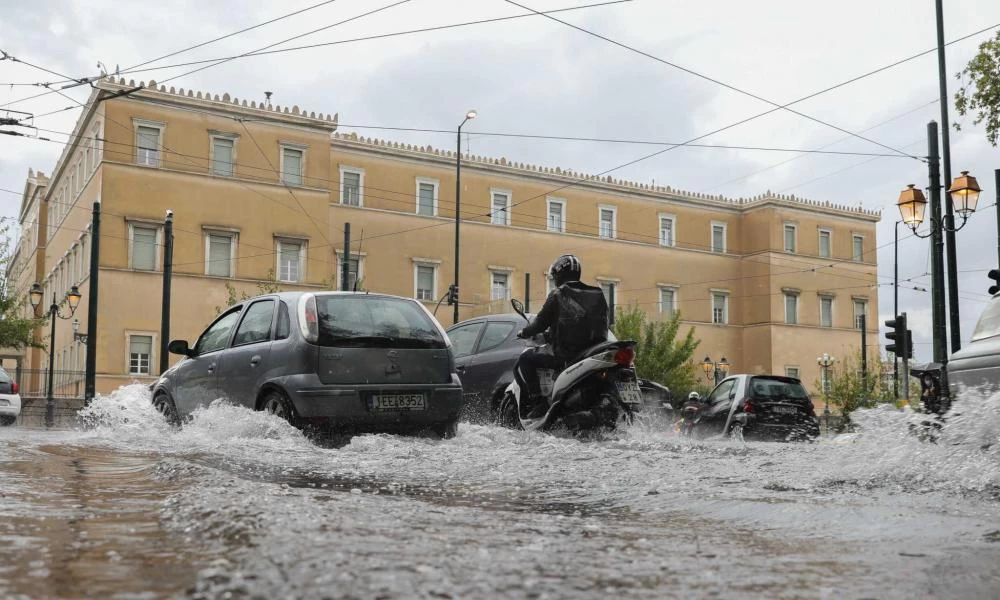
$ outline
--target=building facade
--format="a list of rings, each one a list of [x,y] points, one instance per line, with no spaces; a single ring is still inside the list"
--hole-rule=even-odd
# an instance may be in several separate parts
[[[418,298],[448,327],[452,308],[439,302],[452,282],[454,269],[455,153],[337,132],[336,117],[148,84],[126,97],[112,94],[135,87],[132,82],[105,80],[98,86],[36,204],[44,236],[22,236],[21,246],[34,245],[43,262],[35,271],[49,298],[78,284],[84,295],[77,317],[86,332],[89,225],[94,201],[101,201],[97,391],[157,375],[164,215],[167,208],[175,212],[171,338],[192,340],[236,294],[255,294],[261,286],[318,290],[339,287],[342,260],[349,258],[350,286]],[[530,305],[537,310],[549,289],[545,269],[557,255],[572,251],[584,262],[584,280],[599,283],[616,306],[635,304],[657,319],[677,311],[701,341],[695,359],[726,357],[734,372],[791,374],[811,387],[819,377],[816,355],[854,353],[860,345],[859,316],[868,315],[869,340],[877,344],[877,277],[875,227],[878,213],[768,193],[752,199],[730,199],[478,156],[462,156],[461,318],[509,310],[509,298],[525,298],[526,275],[530,276]],[[54,345],[58,364],[82,371],[82,350],[69,327],[60,327]],[[344,252],[344,224],[351,223],[352,245]],[[30,211],[22,210],[22,232],[31,227]]]

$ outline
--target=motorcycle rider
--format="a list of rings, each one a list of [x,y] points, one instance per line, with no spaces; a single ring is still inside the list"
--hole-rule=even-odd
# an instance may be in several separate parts
[[[520,338],[529,338],[549,330],[549,344],[529,349],[520,355],[517,366],[526,381],[530,411],[529,417],[541,416],[548,408],[547,400],[541,393],[538,369],[552,369],[558,371],[566,367],[568,360],[590,347],[607,340],[609,319],[607,302],[601,289],[584,283],[580,280],[582,269],[581,261],[573,254],[565,254],[556,259],[549,269],[549,274],[554,280],[555,288],[548,296],[544,305],[531,322],[516,334]]]

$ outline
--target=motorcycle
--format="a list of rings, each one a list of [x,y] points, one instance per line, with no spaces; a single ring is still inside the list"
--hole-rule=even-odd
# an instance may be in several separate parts
[[[678,432],[682,435],[690,437],[694,428],[698,423],[702,417],[704,408],[703,399],[699,396],[689,396],[680,410],[680,417],[677,422],[676,427]]]
[[[514,368],[514,379],[507,387],[499,407],[498,420],[501,426],[532,431],[544,431],[564,426],[573,433],[615,429],[619,421],[630,424],[643,401],[634,367],[636,342],[616,340],[609,332],[609,339],[586,350],[570,361],[569,365],[558,374],[546,369],[539,370],[542,393],[549,405],[544,414],[532,417],[525,380],[519,368]],[[511,302],[515,311],[528,321],[523,304],[514,298]]]

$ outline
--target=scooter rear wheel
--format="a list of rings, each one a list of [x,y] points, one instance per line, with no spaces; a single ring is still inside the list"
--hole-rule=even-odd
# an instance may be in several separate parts
[[[505,393],[501,401],[497,415],[497,425],[511,429],[523,429],[518,413],[518,408],[516,400],[512,393]]]

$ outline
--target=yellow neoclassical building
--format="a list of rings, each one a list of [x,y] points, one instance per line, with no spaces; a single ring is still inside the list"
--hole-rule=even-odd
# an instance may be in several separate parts
[[[105,392],[134,380],[147,381],[158,374],[164,218],[167,208],[175,214],[171,337],[193,340],[235,291],[254,295],[260,283],[273,281],[283,289],[326,289],[340,285],[340,262],[349,254],[350,279],[364,289],[419,298],[433,311],[454,277],[455,153],[338,132],[336,116],[149,84],[128,95],[115,94],[137,87],[132,81],[104,79],[92,95],[50,177],[32,172],[22,200],[19,286],[38,280],[46,289],[46,299],[79,284],[84,296],[76,316],[81,331],[87,331],[90,225],[93,202],[102,202],[97,340],[97,391]],[[617,306],[636,303],[655,319],[677,311],[701,341],[696,357],[728,358],[734,372],[790,373],[811,385],[820,377],[816,355],[854,353],[860,345],[859,316],[868,314],[869,344],[877,344],[876,212],[768,193],[750,199],[730,199],[493,158],[469,155],[462,158],[461,318],[507,310],[509,297],[524,298],[525,274],[531,275],[530,304],[537,309],[547,292],[546,268],[557,255],[572,251],[584,261],[584,279],[600,284]],[[83,372],[83,348],[67,324],[61,323],[53,345],[58,370]],[[44,368],[45,353],[27,353],[26,368]],[[436,315],[446,327],[452,323],[451,308],[443,303]],[[352,244],[348,254],[342,245],[345,222],[351,224]]]

